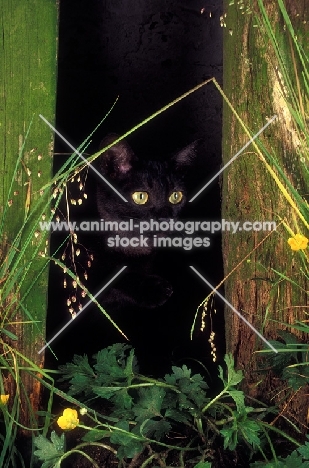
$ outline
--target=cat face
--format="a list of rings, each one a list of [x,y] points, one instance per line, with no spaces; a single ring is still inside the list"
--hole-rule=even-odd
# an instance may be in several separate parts
[[[162,161],[145,161],[138,159],[130,147],[125,141],[121,141],[104,152],[100,157],[98,163],[99,170],[128,201],[124,202],[119,196],[102,181],[98,180],[97,189],[97,207],[101,220],[119,222],[133,220],[137,227],[140,221],[177,219],[187,200],[186,181],[186,174],[194,162],[196,151],[196,142],[191,144],[176,154],[168,160]],[[149,254],[153,249],[153,234],[161,235],[156,232],[147,232],[148,242],[141,246],[113,247],[127,255],[134,255]],[[128,232],[119,230],[107,233],[109,237],[116,236],[132,238],[140,235],[139,228],[135,227],[133,231]],[[100,143],[100,149],[104,148],[117,139],[118,135],[110,134]]]

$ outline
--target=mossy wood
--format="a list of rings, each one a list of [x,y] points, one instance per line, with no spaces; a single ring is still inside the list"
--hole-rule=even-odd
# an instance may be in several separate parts
[[[49,129],[39,117],[40,112],[51,122],[55,121],[57,36],[58,24],[58,2],[54,0],[46,0],[39,2],[35,0],[0,0],[1,21],[0,88],[1,99],[0,112],[0,176],[1,180],[0,191],[0,237],[1,293],[1,327],[9,332],[1,334],[1,341],[6,353],[1,352],[14,369],[11,374],[6,373],[5,392],[9,393],[11,399],[20,390],[21,412],[21,422],[26,425],[31,424],[31,416],[37,411],[39,403],[40,386],[27,371],[21,371],[19,384],[15,385],[19,367],[24,366],[42,368],[44,361],[44,353],[38,354],[45,342],[45,331],[47,304],[48,263],[44,255],[48,254],[48,233],[41,233],[38,224],[42,213],[46,210],[46,217],[50,215],[49,190],[41,190],[51,179],[53,157],[53,137]],[[14,352],[14,348],[30,361],[25,361]],[[8,339],[15,334],[18,339]]]
[[[301,272],[297,271],[295,255],[286,243],[290,235],[279,220],[286,218],[291,226],[296,216],[252,145],[223,173],[222,218],[233,221],[276,221],[279,226],[276,231],[267,237],[268,232],[223,232],[224,276],[230,275],[225,282],[225,297],[248,321],[268,339],[278,339],[277,329],[292,330],[283,324],[305,319],[308,311],[308,286]],[[303,197],[309,188],[305,186],[300,159],[297,153],[297,136],[289,113],[282,97],[282,85],[279,64],[264,28],[258,25],[256,14],[261,15],[258,0],[250,2],[236,2],[225,0],[222,22],[224,26],[224,91],[243,121],[253,134],[263,127],[269,118],[276,114],[278,118],[264,131],[260,138],[264,146],[274,152],[280,165],[293,185]],[[272,397],[278,394],[284,401],[284,394],[279,392],[283,387],[275,377],[265,379],[265,374],[253,372],[257,368],[258,358],[254,351],[265,348],[264,344],[243,321],[227,307],[225,315],[227,351],[233,353],[237,367],[244,370],[246,378],[246,391],[253,396],[273,403]],[[292,46],[290,34],[286,28],[278,4],[278,0],[264,0],[264,4],[291,78],[297,89],[295,70],[299,64]],[[224,107],[223,152],[224,164],[250,139],[226,103]],[[309,2],[289,0],[284,2],[299,42],[309,54]],[[308,400],[303,391],[298,400],[294,396],[286,409],[294,423],[306,424]],[[296,287],[283,277],[279,277],[273,270],[283,273],[287,278],[291,278],[301,287]],[[299,73],[300,85],[302,77]],[[234,272],[229,274],[238,265]]]

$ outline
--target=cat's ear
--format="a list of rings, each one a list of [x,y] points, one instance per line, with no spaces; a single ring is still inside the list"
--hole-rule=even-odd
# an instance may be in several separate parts
[[[197,154],[197,150],[200,143],[200,140],[196,140],[181,150],[172,157],[172,161],[175,165],[177,170],[178,169],[186,169],[190,167],[196,158]]]
[[[131,148],[124,139],[112,146],[99,156],[99,165],[102,172],[112,177],[118,177],[127,173],[131,170],[132,166],[137,159],[134,153]],[[110,145],[119,138],[119,135],[112,133],[108,135],[101,141],[99,149],[103,149]]]

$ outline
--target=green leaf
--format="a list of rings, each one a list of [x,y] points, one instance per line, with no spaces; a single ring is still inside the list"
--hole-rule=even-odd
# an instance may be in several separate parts
[[[292,333],[288,331],[284,330],[278,330],[277,332],[280,337],[285,341],[286,345],[295,345],[299,344],[299,341],[297,337]]]
[[[128,421],[119,421],[113,428],[118,428],[123,431],[117,431],[117,429],[114,429],[110,437],[110,442],[120,446],[117,451],[117,455],[118,459],[128,458],[132,458],[143,450],[145,441],[140,440],[132,433],[130,433],[130,429]]]
[[[238,443],[239,438],[243,439],[255,448],[261,444],[259,436],[260,428],[258,424],[253,420],[248,418],[246,408],[241,412],[237,411],[233,412],[234,418],[230,426],[223,429],[220,432],[224,438],[224,449],[229,448],[230,450],[234,450]]]
[[[111,442],[117,444],[126,443],[127,439],[131,441],[130,433],[129,435],[130,430],[129,423],[126,421],[119,421],[119,422],[115,424],[114,429],[110,437]],[[116,428],[118,428],[122,430],[123,431],[117,431]],[[124,431],[126,432],[121,432]]]
[[[131,397],[128,392],[126,388],[122,390],[115,393],[111,400],[114,404],[115,408],[111,415],[116,417],[120,417],[124,418],[125,416],[127,419],[127,415],[130,415],[130,419],[132,416],[132,409],[134,406],[134,401],[132,397]]]
[[[6,336],[14,341],[17,341],[18,339],[18,337],[10,331],[3,328],[1,329],[0,330],[1,333],[6,335]]]
[[[93,442],[98,441],[106,437],[110,437],[110,433],[109,429],[108,431],[103,429],[101,430],[89,429],[87,432],[82,438],[83,441],[86,442]]]
[[[250,467],[257,468],[309,468],[309,462],[305,461],[303,462],[301,457],[298,456],[297,451],[293,451],[288,457],[284,459],[280,457],[279,456],[277,462],[273,461],[269,462],[270,463],[261,462],[257,462],[250,464]]]
[[[280,375],[284,372],[284,368],[290,364],[297,362],[297,355],[300,351],[299,343],[296,337],[291,332],[281,330],[278,333],[286,343],[279,342],[281,341],[270,340],[270,343],[280,352],[276,353],[268,354],[265,357],[265,366],[267,369],[271,366],[274,372]]]
[[[167,409],[165,412],[165,418],[171,419],[175,421],[180,423],[187,424],[190,422],[192,422],[193,417],[190,413],[186,413],[182,411],[178,411],[174,409]]]
[[[226,388],[227,387],[234,386],[241,382],[243,378],[243,374],[241,370],[235,371],[234,366],[234,360],[231,354],[226,354],[228,355],[225,355],[224,359],[226,363],[227,367],[228,380],[226,381],[224,378],[223,374],[223,370],[220,365],[219,368],[219,376],[220,378],[223,382]]]
[[[255,448],[261,445],[261,442],[259,436],[260,428],[258,424],[254,421],[248,418],[241,422],[241,424],[240,428],[242,433],[242,437],[254,448]]]
[[[304,387],[309,381],[309,365],[305,366],[301,366],[301,367],[293,365],[294,366],[289,366],[284,369],[282,374],[282,378],[287,381],[290,386],[295,390],[297,390],[301,387]]]
[[[133,417],[132,411],[131,411],[134,404],[133,398],[130,395],[126,386],[124,387],[93,387],[93,392],[97,395],[103,398],[107,399],[112,403],[114,407],[111,416],[114,417],[119,417],[128,419],[132,419]]]
[[[136,421],[144,421],[144,420],[156,417],[162,417],[161,411],[162,407],[163,400],[165,395],[165,389],[154,385],[150,387],[142,388],[138,391],[139,398],[135,406],[133,407],[133,411],[136,417]]]
[[[173,375],[176,380],[176,381],[181,379],[184,378],[189,378],[190,380],[191,374],[191,369],[187,368],[186,364],[181,367],[182,368],[174,366],[172,367]]]
[[[131,346],[119,343],[117,343],[98,352],[95,357],[97,362],[94,367],[98,375],[98,381],[95,385],[109,386],[112,384],[122,383],[127,382],[128,386],[131,382],[132,378],[137,371],[136,360],[134,356],[134,351]],[[128,354],[129,349],[130,350],[129,357]]]
[[[150,419],[145,422],[140,429],[141,434],[145,436],[150,438],[154,438],[156,440],[161,440],[166,434],[170,432],[172,428],[171,424],[163,419],[159,420],[156,420]]]
[[[287,457],[284,460],[285,465],[283,466],[286,468],[296,468],[294,467],[308,468],[309,466],[309,462],[307,461],[303,462],[302,457],[299,455],[298,454],[296,450],[295,450]],[[280,459],[280,460],[284,461],[281,459]]]
[[[63,376],[60,380],[61,381],[69,380],[71,385],[70,386],[69,394],[73,395],[83,393],[85,393],[85,395],[89,395],[94,384],[97,384],[96,379],[96,375],[93,370],[89,363],[87,355],[82,356],[74,355],[72,363],[68,363],[62,366],[59,366],[59,369]]]
[[[64,450],[64,433],[61,434],[61,436],[58,436],[55,431],[52,431],[51,434],[51,441],[55,448],[56,448],[57,452],[63,452]]]
[[[59,438],[54,430],[51,434],[51,442],[46,438],[44,436],[40,435],[34,439],[34,444],[39,449],[34,451],[34,455],[40,459],[38,460],[44,461],[42,468],[51,468],[56,466],[56,464],[64,453],[64,432]]]
[[[232,397],[236,404],[237,410],[240,413],[242,413],[245,408],[244,398],[244,394],[242,391],[238,390],[230,390],[229,389],[228,394]]]
[[[131,349],[130,352],[129,356],[128,356],[125,364],[124,373],[128,378],[130,383],[133,376],[138,373],[137,359],[136,358],[134,354],[134,349]]]
[[[305,444],[297,449],[297,451],[301,454],[304,459],[309,460],[309,443],[307,442],[305,442]]]
[[[122,445],[118,448],[117,453],[117,457],[119,460],[123,460],[125,458],[132,458],[136,455],[142,452],[144,448],[144,444],[142,442],[132,439],[131,439],[129,443],[126,445]]]
[[[205,391],[208,387],[200,374],[195,374],[191,376],[191,370],[184,365],[182,368],[176,367],[172,367],[173,373],[165,375],[165,382],[174,386],[180,390],[181,394],[170,394],[167,399],[173,408],[178,401],[179,408],[193,409],[202,408],[205,404],[207,400]],[[174,404],[171,402],[174,401]]]
[[[238,442],[238,433],[237,429],[234,424],[233,426],[221,430],[220,432],[222,435],[224,439],[224,449],[229,448],[229,450],[234,450]]]

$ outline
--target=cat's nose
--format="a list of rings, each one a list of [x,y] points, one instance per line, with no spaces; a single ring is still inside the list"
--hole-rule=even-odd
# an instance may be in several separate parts
[[[160,207],[160,209],[156,210],[156,212],[154,214],[156,219],[160,221],[166,221],[170,220],[173,216],[173,210],[169,207]]]

